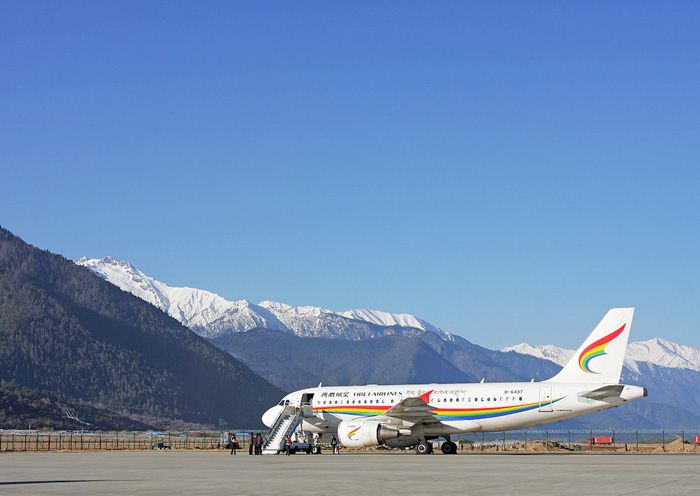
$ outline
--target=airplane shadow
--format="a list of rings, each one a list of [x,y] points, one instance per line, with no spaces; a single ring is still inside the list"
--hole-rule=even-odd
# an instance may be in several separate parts
[[[97,482],[126,482],[126,480],[39,480],[37,481],[16,481],[0,482],[0,486],[19,485],[42,484],[49,484],[72,483]]]

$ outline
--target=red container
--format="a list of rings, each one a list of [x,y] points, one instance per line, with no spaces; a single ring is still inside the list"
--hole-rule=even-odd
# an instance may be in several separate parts
[[[696,444],[700,444],[700,435],[696,435],[695,438],[695,442]]]
[[[588,443],[589,445],[593,444],[595,445],[608,444],[612,444],[613,440],[612,437],[609,437],[604,436],[600,437],[589,438]]]

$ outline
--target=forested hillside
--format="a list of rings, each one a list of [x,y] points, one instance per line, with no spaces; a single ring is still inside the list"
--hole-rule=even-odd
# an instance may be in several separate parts
[[[320,381],[327,385],[343,385],[425,383],[477,382],[484,378],[487,382],[510,381],[543,380],[554,375],[561,368],[550,362],[515,353],[505,353],[488,350],[467,342],[461,343],[446,342],[433,332],[415,330],[415,337],[391,335],[365,340],[344,340],[324,338],[301,338],[282,331],[266,329],[253,329],[249,331],[217,336],[209,339],[213,344],[247,364],[255,372],[282,389],[294,390],[317,385]]]
[[[473,382],[474,378],[456,368],[438,354],[421,339],[399,336],[386,336],[369,340],[354,341],[320,338],[300,338],[287,332],[265,329],[255,329],[247,332],[225,335],[210,339],[214,344],[244,361],[255,371],[274,384],[286,390],[294,390],[315,386],[322,382],[326,385],[389,384],[447,382]]]
[[[30,246],[0,227],[0,378],[16,386],[48,391],[138,415],[192,422],[245,427],[260,425],[260,414],[281,397],[283,392],[256,375],[247,367],[198,336],[150,304],[120,290],[87,270],[62,257]]]
[[[5,383],[0,383],[0,426],[5,429],[19,429],[42,428],[66,430],[88,429],[111,430],[115,431],[130,430],[147,430],[150,426],[146,423],[123,416],[103,408],[99,408],[84,402],[68,399],[54,393],[42,392],[26,388],[14,387]]]

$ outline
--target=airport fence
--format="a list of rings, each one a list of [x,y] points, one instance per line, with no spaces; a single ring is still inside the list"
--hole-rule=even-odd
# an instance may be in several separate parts
[[[139,432],[69,432],[31,431],[0,431],[0,451],[30,452],[67,451],[160,450],[164,449],[185,450],[213,450],[230,448],[229,439],[230,432],[174,433],[151,432],[147,433]],[[237,433],[239,449],[248,449],[250,438],[250,433]]]
[[[462,435],[454,439],[460,449],[466,451],[511,451],[560,452],[564,451],[600,453],[621,452],[677,452],[700,453],[700,429],[690,430],[595,430],[546,430],[526,429],[522,430],[490,433],[474,433],[470,435]]]
[[[598,453],[625,452],[670,453],[700,453],[700,429],[690,430],[549,430],[524,429],[514,431],[466,434],[452,437],[461,452],[503,451],[508,452],[575,452]],[[238,450],[246,452],[250,445],[251,433],[231,431],[227,432],[170,433],[158,432],[92,432],[82,431],[72,432],[4,430],[0,432],[0,452],[94,451],[128,451],[169,449],[176,450],[219,450],[230,449],[230,433],[237,433]],[[435,440],[434,446],[437,450],[443,442]]]

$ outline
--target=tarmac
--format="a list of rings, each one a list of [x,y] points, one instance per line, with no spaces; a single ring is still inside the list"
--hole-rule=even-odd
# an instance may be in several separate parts
[[[41,453],[0,453],[0,494],[69,495],[175,494],[314,495],[355,496],[371,492],[385,495],[426,494],[506,495],[556,495],[582,493],[601,495],[681,495],[697,494],[700,483],[700,455],[689,454],[495,454],[417,455],[413,453],[350,453],[313,455],[297,454],[292,456],[276,455],[252,456],[240,451],[235,457],[224,451],[212,452],[114,452]]]

